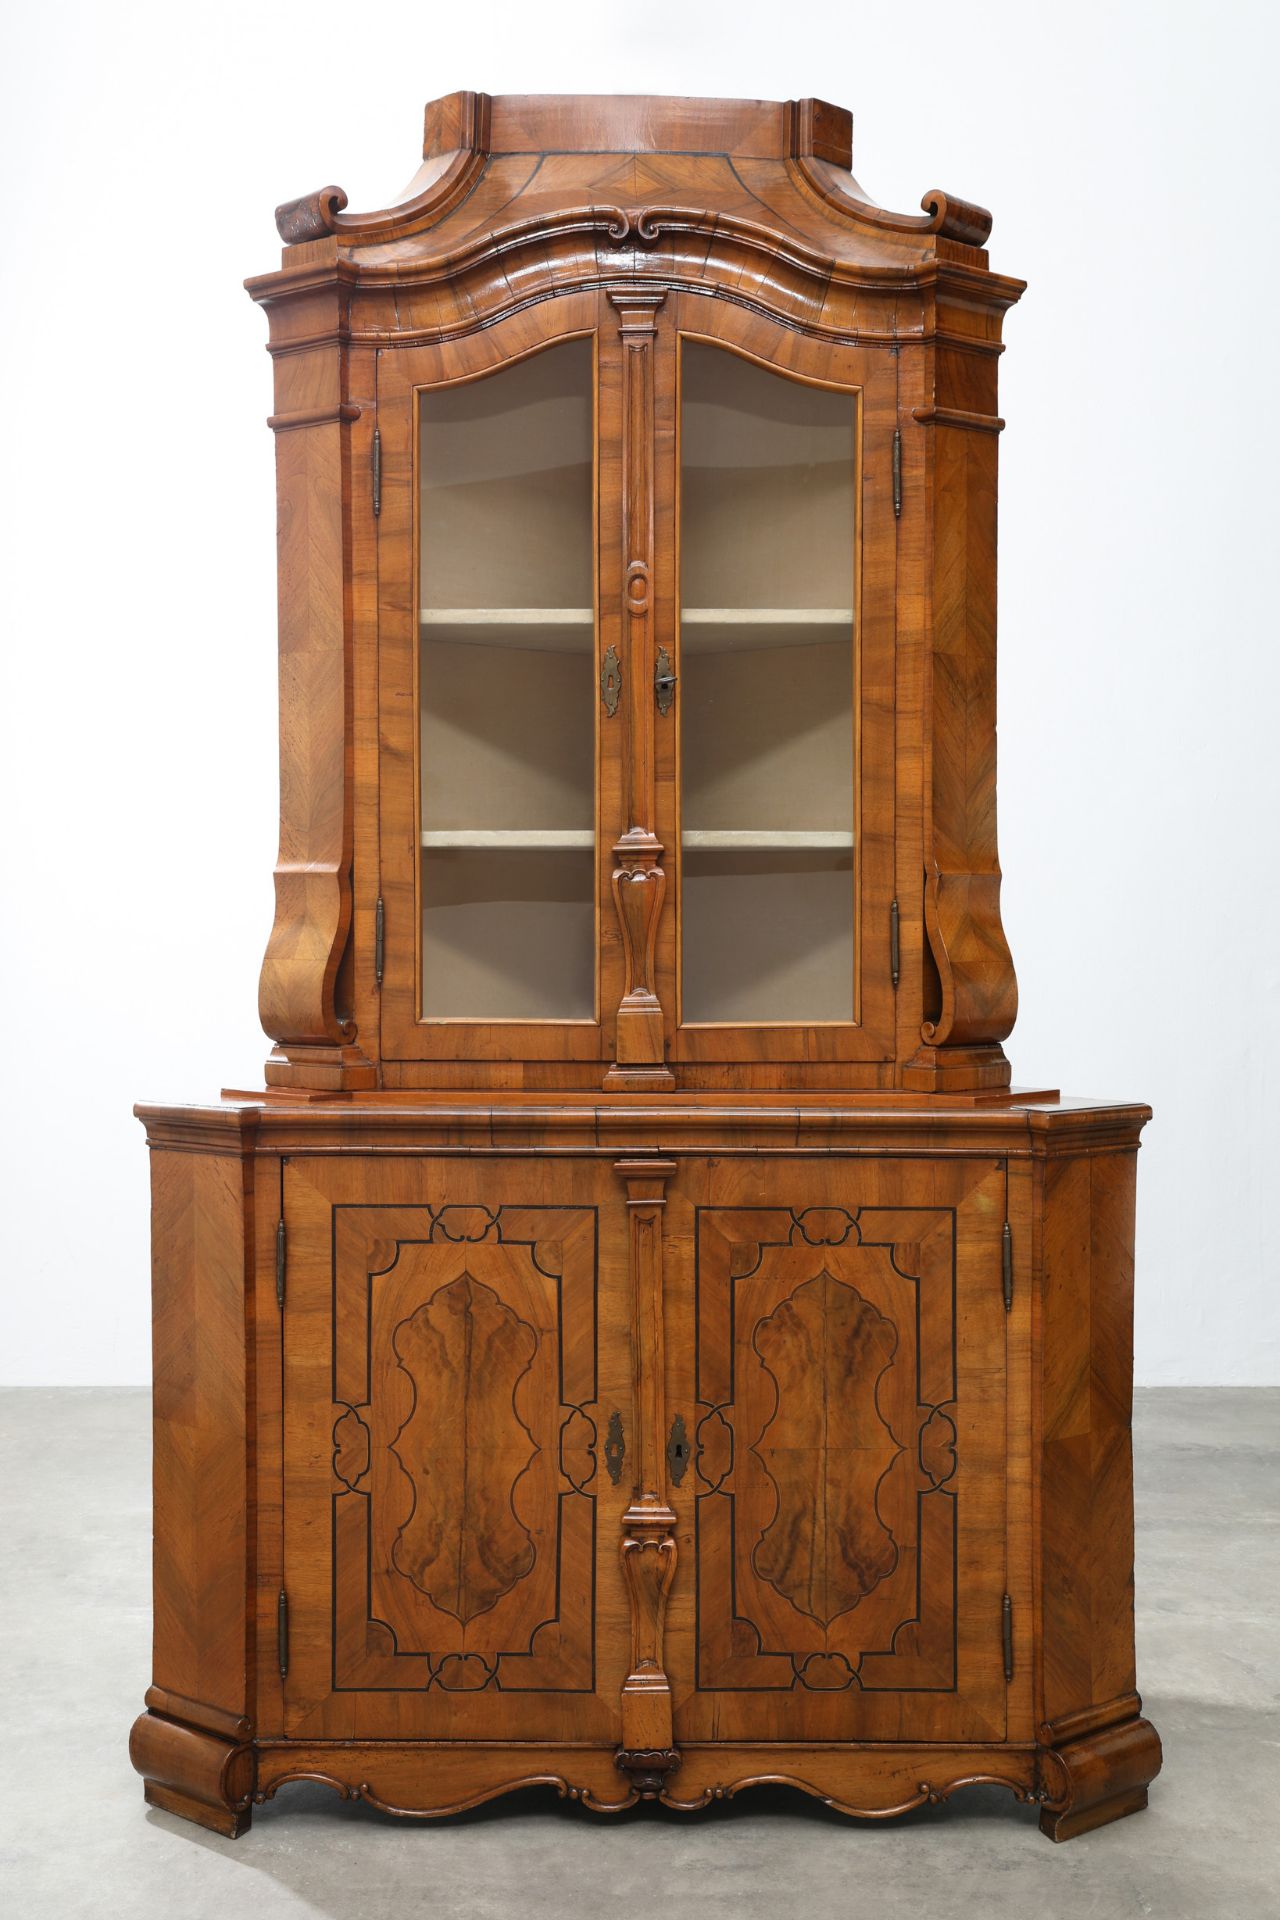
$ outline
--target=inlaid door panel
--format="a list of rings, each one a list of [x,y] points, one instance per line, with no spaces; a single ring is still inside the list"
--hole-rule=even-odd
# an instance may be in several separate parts
[[[624,1367],[625,1257],[616,1202],[591,1164],[558,1162],[550,1173],[513,1161],[292,1161],[284,1175],[288,1256],[285,1313],[285,1586],[290,1620],[285,1729],[292,1736],[614,1739],[627,1639],[616,1546],[622,1500],[606,1469],[606,1435],[630,1428]]]
[[[691,1456],[672,1497],[680,1518],[680,1570],[668,1617],[668,1668],[678,1692],[677,1740],[1005,1737],[1002,1607],[1005,1582],[1005,1322],[1000,1270],[1006,1181],[1002,1162],[747,1161],[727,1158],[686,1163],[668,1198],[667,1365],[669,1416],[684,1420]]]

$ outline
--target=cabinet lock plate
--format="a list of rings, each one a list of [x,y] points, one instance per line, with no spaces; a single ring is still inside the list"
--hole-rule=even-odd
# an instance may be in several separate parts
[[[615,1409],[609,1418],[604,1453],[606,1467],[612,1484],[617,1486],[621,1480],[625,1456],[625,1441],[621,1413]]]
[[[674,701],[677,677],[673,671],[673,663],[667,648],[663,646],[658,649],[655,671],[654,685],[656,702],[659,713],[665,715],[670,712]]]
[[[601,695],[606,714],[611,717],[617,713],[622,690],[622,671],[617,649],[611,645],[604,655],[600,679]]]
[[[669,1477],[672,1484],[678,1488],[681,1484],[688,1467],[691,1450],[683,1414],[677,1413],[673,1419],[666,1450]]]

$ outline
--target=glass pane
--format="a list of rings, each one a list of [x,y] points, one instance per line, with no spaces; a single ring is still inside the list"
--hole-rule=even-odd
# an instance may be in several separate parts
[[[854,609],[856,397],[803,386],[720,349],[686,341],[682,352],[680,703],[681,716],[683,1018],[685,1022],[848,1022],[854,1011]]]
[[[468,385],[423,392],[420,399],[420,590],[422,1009],[424,1018],[591,1019],[595,1015],[593,358],[590,341],[560,345]]]

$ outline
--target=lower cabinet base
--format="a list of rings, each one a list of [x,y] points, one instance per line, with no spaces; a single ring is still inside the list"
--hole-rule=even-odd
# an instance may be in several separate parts
[[[1065,1840],[1146,1807],[1147,1785],[1161,1767],[1160,1739],[1141,1718],[1057,1750],[1015,1745],[686,1745],[661,1792],[639,1791],[612,1751],[592,1747],[420,1742],[234,1743],[146,1712],[135,1725],[130,1749],[149,1803],[234,1838],[248,1829],[252,1804],[261,1804],[290,1783],[321,1783],[345,1799],[362,1800],[384,1813],[410,1818],[443,1817],[524,1787],[546,1787],[599,1813],[620,1812],[647,1798],[688,1813],[756,1786],[791,1786],[850,1816],[881,1820],[948,1799],[961,1788],[980,1784],[1005,1786],[1022,1802],[1041,1805],[1040,1829],[1053,1840]]]
[[[1045,1835],[1062,1841],[1142,1808],[1162,1755],[1136,1692],[1130,1411],[1134,1158],[1146,1108],[866,1106],[665,1109],[622,1094],[589,1118],[579,1108],[439,1109],[366,1100],[151,1110],[155,1388],[154,1675],[130,1748],[151,1804],[232,1837],[289,1782],[312,1781],[397,1816],[441,1817],[534,1785],[604,1814],[650,1800],[690,1813],[756,1785],[788,1785],[852,1817],[886,1819],[986,1782],[1037,1808]]]

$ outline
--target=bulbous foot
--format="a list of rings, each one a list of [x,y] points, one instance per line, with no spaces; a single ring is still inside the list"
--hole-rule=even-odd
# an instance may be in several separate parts
[[[237,1837],[250,1827],[255,1758],[252,1747],[183,1725],[149,1711],[140,1716],[131,1730],[129,1748],[132,1765],[143,1777],[146,1802],[231,1838]]]
[[[1055,1841],[1067,1840],[1147,1807],[1148,1785],[1161,1769],[1162,1751],[1158,1734],[1148,1720],[1136,1718],[1043,1752],[1042,1769],[1046,1796],[1040,1813],[1040,1830]]]

